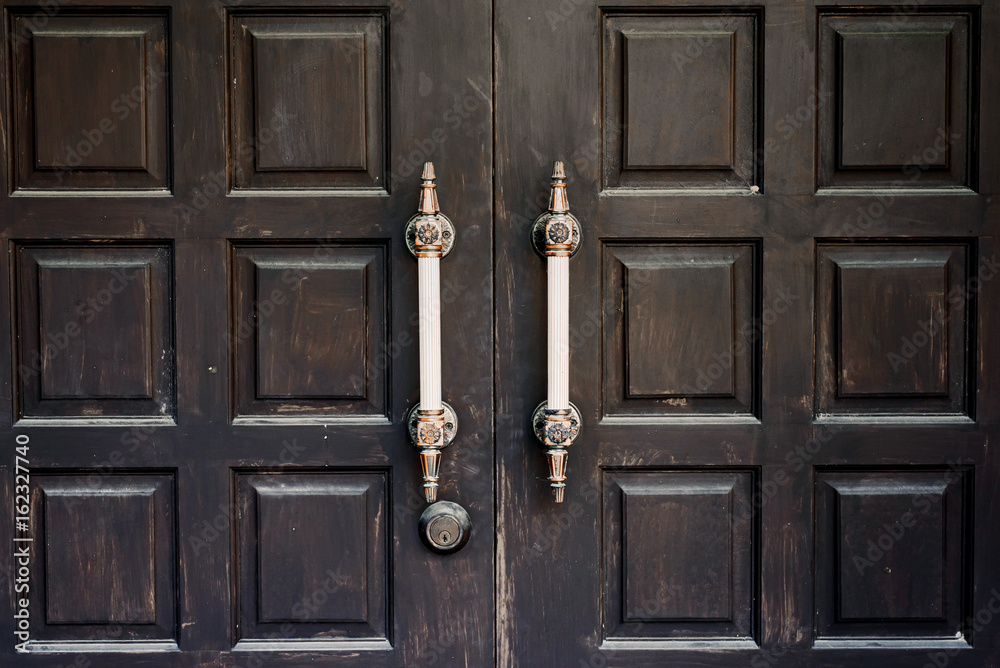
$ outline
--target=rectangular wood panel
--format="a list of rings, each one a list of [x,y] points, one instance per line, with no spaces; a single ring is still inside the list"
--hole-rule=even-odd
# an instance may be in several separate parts
[[[253,485],[258,509],[258,576],[260,587],[259,622],[293,621],[295,617],[293,609],[301,600],[302,593],[318,590],[326,579],[335,575],[335,591],[315,602],[299,619],[309,622],[365,622],[368,613],[367,570],[368,497],[371,485],[366,482],[355,484],[271,484],[261,482]],[[291,563],[297,564],[296,568],[288,569]]]
[[[884,243],[848,244],[825,242],[818,244],[816,388],[816,410],[823,416],[871,415],[904,417],[908,415],[966,416],[971,414],[969,379],[969,297],[968,286],[971,246],[959,243],[914,243],[903,245]]]
[[[96,264],[76,260],[65,262],[44,258],[37,258],[39,325],[48,343],[57,346],[51,353],[41,356],[41,399],[121,398],[152,399],[154,367],[151,348],[153,296],[148,292],[152,282],[147,264]],[[101,329],[80,326],[80,333],[72,337],[65,330],[75,314],[86,324],[88,319],[100,320]],[[100,374],[91,373],[94,368],[100,368]]]
[[[701,415],[723,417],[756,415],[757,339],[753,334],[753,322],[758,309],[756,292],[757,250],[756,244],[605,244],[604,249],[604,295],[605,341],[604,416],[640,419]]]
[[[757,183],[756,144],[758,56],[757,49],[759,16],[754,12],[718,12],[658,10],[641,14],[609,9],[604,16],[602,90],[604,115],[604,187],[613,193],[617,189],[670,190],[680,188],[748,188]]]
[[[950,469],[880,470],[853,470],[821,469],[816,476],[817,634],[834,642],[859,638],[962,639],[971,641],[964,623],[968,603],[969,497],[968,469],[956,466]]]
[[[353,416],[384,420],[387,399],[386,366],[389,359],[383,351],[387,337],[386,249],[381,246],[336,245],[235,246],[233,250],[235,303],[229,339],[236,357],[236,414],[238,418],[277,417],[301,418],[311,416],[326,419]]]
[[[151,641],[175,638],[175,542],[173,477],[169,474],[151,473],[136,474],[87,471],[60,473],[42,471],[32,476],[34,527],[44,527],[44,534],[35,538],[31,598],[34,611],[32,637],[48,642],[106,639],[113,641]]]
[[[387,546],[386,483],[385,474],[364,472],[266,473],[242,472],[236,476],[237,496],[242,520],[238,528],[239,585],[237,599],[240,620],[239,635],[240,640],[264,640],[280,630],[282,639],[347,640],[388,638],[390,587]]]
[[[109,118],[110,109],[102,107],[99,101],[119,99],[145,78],[145,31],[105,32],[92,31],[76,33],[36,33],[33,38],[33,79],[36,168],[65,169],[73,160],[73,139],[84,138],[87,130],[100,129],[103,121]],[[144,169],[146,165],[146,130],[144,113],[130,113],[118,122],[114,132],[110,132],[81,153],[77,150],[80,170],[111,169]],[[66,109],[73,109],[75,116],[74,123],[85,131],[79,137],[65,135]],[[83,81],[91,85],[86,90],[81,87]]]
[[[31,12],[13,11],[11,18],[13,120],[17,147],[12,189],[22,192],[57,190],[91,190],[102,191],[167,190],[170,186],[169,58],[167,40],[167,15],[161,11],[131,10],[108,15],[65,8],[42,22]]]
[[[757,616],[753,600],[757,569],[754,517],[750,503],[754,483],[752,472],[724,470],[682,471],[640,471],[618,470],[605,472],[604,520],[605,584],[604,607],[606,640],[634,638],[654,644],[662,640],[708,639],[753,641]]]
[[[231,150],[233,162],[232,186],[236,189],[271,190],[302,189],[385,192],[387,144],[385,86],[386,73],[385,16],[380,10],[366,13],[337,11],[315,14],[287,11],[235,12],[230,18],[233,46],[230,65],[233,73],[231,92],[233,144]]]
[[[17,247],[18,360],[18,405],[21,418],[171,418],[174,411],[174,353],[173,338],[172,251],[170,247],[115,242],[96,244],[26,244]]]
[[[260,137],[268,128],[267,119],[272,113],[287,116],[296,124],[295,132],[276,132],[274,141],[257,145],[257,169],[261,171],[302,170],[364,170],[367,162],[365,135],[366,100],[365,77],[366,46],[364,33],[303,35],[294,33],[253,31],[254,85],[257,93],[256,136]]]
[[[838,396],[842,397],[891,394],[948,395],[947,321],[944,317],[948,287],[948,265],[952,252],[943,250],[923,254],[918,259],[909,254],[892,258],[885,255],[837,261],[840,321]],[[905,341],[921,323],[928,323],[920,340],[923,344],[904,361],[891,354],[897,343]]]
[[[365,397],[368,335],[367,282],[370,266],[376,258],[372,253],[362,253],[325,264],[256,262],[257,380],[258,398],[303,397],[361,399]],[[272,299],[288,288],[289,270],[297,283],[293,298]]]
[[[154,580],[153,496],[157,485],[147,484],[116,489],[104,494],[86,495],[83,488],[69,491],[48,489],[45,494],[46,564],[46,619],[48,623],[123,623],[142,624],[155,622]]]
[[[818,183],[820,187],[974,187],[975,132],[969,121],[977,116],[976,78],[969,79],[975,23],[973,14],[923,8],[904,16],[873,10],[844,13],[824,10],[820,17],[819,48],[819,96],[832,102],[817,107],[819,160]]]
[[[660,168],[667,169],[733,169],[733,91],[735,87],[733,64],[735,59],[736,30],[712,31],[704,29],[690,32],[640,32],[636,30],[623,31],[625,55],[626,137],[626,169]],[[685,113],[686,124],[684,133],[676,132],[677,117],[663,111],[665,102]],[[697,53],[698,57],[687,64],[687,51]],[[657,95],[658,90],[668,95]]]

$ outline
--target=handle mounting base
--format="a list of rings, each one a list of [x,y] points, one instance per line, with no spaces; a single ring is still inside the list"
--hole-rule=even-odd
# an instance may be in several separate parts
[[[454,225],[448,217],[438,212],[439,213],[429,215],[419,213],[413,216],[407,223],[405,230],[405,241],[408,249],[416,258],[417,252],[416,237],[418,224],[429,218],[436,218],[441,227],[441,258],[447,256],[453,249],[456,239],[456,230]]]
[[[579,409],[570,402],[568,410],[562,411],[549,410],[546,402],[541,402],[532,414],[532,429],[546,451],[546,456],[549,466],[549,479],[556,503],[562,503],[565,496],[568,449],[579,435],[582,425],[582,418]]]

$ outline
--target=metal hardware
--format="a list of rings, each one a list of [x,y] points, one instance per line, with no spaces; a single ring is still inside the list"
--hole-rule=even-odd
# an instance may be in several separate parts
[[[581,226],[577,218],[570,213],[566,191],[565,174],[562,161],[556,161],[553,171],[549,209],[537,217],[529,233],[534,250],[541,256],[560,256],[571,257],[578,252],[582,238]]]
[[[448,501],[439,501],[428,506],[421,515],[418,526],[421,540],[430,550],[444,554],[458,552],[468,541],[472,532],[472,524],[468,513],[463,507],[456,503]]]
[[[568,449],[579,434],[582,424],[581,412],[568,400],[569,372],[569,260],[579,249],[581,238],[581,227],[578,220],[569,212],[565,172],[562,161],[556,161],[553,169],[549,208],[537,218],[532,228],[531,239],[535,250],[546,258],[548,287],[547,324],[547,400],[538,406],[532,417],[532,423],[536,436],[546,449],[549,471],[549,480],[557,503],[563,503],[565,496]]]
[[[549,481],[554,493],[556,503],[562,503],[565,495],[566,467],[568,456],[568,449],[579,435],[582,425],[582,419],[579,409],[571,402],[568,409],[552,411],[547,408],[547,402],[541,402],[532,414],[532,426],[536,437],[546,449],[546,456],[549,466]]]
[[[442,410],[439,414],[435,412],[422,412],[419,403],[412,408],[407,420],[410,437],[415,446],[419,448],[422,474],[424,482],[425,498],[429,504],[436,500],[439,483],[440,463],[443,449],[451,444],[456,436],[458,424],[457,416],[454,410],[449,404],[442,402]]]
[[[457,430],[456,412],[441,399],[441,327],[440,260],[453,248],[456,236],[453,224],[440,211],[436,191],[434,166],[431,162],[425,162],[423,172],[418,213],[408,220],[405,234],[407,245],[418,260],[420,402],[410,411],[408,422],[411,440],[419,448],[425,500],[430,504],[437,500],[442,449],[453,441]]]

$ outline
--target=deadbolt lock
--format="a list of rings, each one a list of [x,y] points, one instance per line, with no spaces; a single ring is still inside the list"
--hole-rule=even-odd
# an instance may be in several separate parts
[[[455,552],[461,549],[469,540],[472,529],[471,520],[466,510],[458,504],[448,501],[439,501],[428,506],[421,515],[419,522],[419,528],[420,538],[427,547],[433,551],[444,554]]]

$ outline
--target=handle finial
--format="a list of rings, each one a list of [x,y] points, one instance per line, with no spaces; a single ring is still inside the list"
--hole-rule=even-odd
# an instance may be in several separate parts
[[[432,215],[439,212],[440,210],[436,193],[436,186],[435,182],[436,178],[433,163],[429,161],[424,163],[421,188],[420,199],[418,207],[418,213],[423,214]]]
[[[570,209],[566,190],[565,173],[563,161],[556,161],[553,167],[552,180],[549,207],[549,213],[568,213]]]

